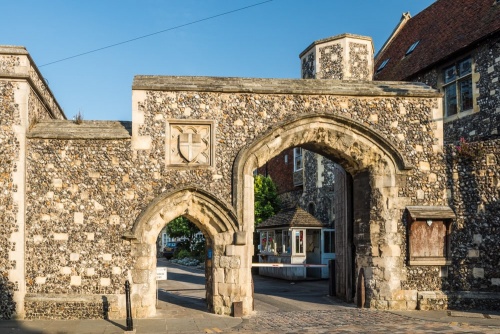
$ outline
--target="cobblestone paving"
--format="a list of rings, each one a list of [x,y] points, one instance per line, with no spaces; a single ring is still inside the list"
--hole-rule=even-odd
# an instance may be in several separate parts
[[[273,312],[260,313],[255,316],[244,319],[242,324],[225,333],[310,333],[379,333],[388,332],[392,334],[399,333],[482,333],[486,334],[493,333],[500,334],[500,327],[480,326],[474,326],[463,323],[455,322],[447,323],[413,319],[387,312],[358,309],[349,309],[351,310],[319,311]]]

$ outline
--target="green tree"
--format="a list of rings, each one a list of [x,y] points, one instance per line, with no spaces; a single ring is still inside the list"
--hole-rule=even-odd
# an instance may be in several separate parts
[[[166,231],[169,237],[176,238],[187,238],[191,245],[195,235],[200,231],[198,227],[188,219],[182,216],[179,216],[167,224]]]
[[[254,180],[255,209],[255,226],[257,226],[263,221],[267,219],[277,213],[280,209],[280,205],[276,186],[270,177],[261,175],[257,175]]]

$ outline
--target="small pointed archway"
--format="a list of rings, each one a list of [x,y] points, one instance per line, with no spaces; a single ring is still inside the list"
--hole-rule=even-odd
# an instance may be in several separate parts
[[[218,294],[213,293],[218,290],[218,280],[214,279],[221,262],[220,257],[224,255],[226,245],[233,244],[234,235],[237,231],[236,217],[230,206],[207,192],[190,186],[164,193],[153,201],[141,214],[136,220],[132,229],[123,237],[131,241],[132,247],[133,268],[129,273],[129,279],[131,283],[131,294],[135,316],[140,318],[154,316],[156,312],[155,304],[156,294],[156,243],[157,237],[163,227],[176,217],[185,216],[198,226],[206,237],[208,245],[211,249],[213,256],[206,261],[206,298],[209,311],[220,314],[230,314],[232,300],[222,301],[218,299]]]

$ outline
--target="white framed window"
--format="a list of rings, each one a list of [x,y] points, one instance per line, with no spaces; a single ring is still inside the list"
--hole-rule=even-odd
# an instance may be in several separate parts
[[[292,239],[293,245],[293,253],[294,255],[301,254],[305,254],[305,250],[304,246],[306,241],[306,235],[305,230],[292,230],[293,236],[293,241]]]
[[[445,117],[452,116],[473,109],[473,98],[472,75],[472,58],[468,57],[448,67],[443,70],[443,84],[442,88],[444,93],[444,111]]]
[[[294,172],[297,171],[302,170],[303,168],[303,159],[302,157],[303,153],[302,148],[298,147],[296,147],[293,149],[294,159]]]

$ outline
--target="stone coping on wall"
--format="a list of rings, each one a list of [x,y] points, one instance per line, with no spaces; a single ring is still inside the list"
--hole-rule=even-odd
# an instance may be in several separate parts
[[[295,79],[230,78],[226,77],[173,76],[153,76],[139,75],[134,77],[133,90],[185,91],[202,92],[272,94],[336,95],[349,96],[391,96],[424,97],[434,98],[443,96],[438,91],[429,86],[420,83],[400,82],[345,81],[325,79],[319,80]]]
[[[62,120],[45,120],[39,122],[31,127],[26,137],[33,139],[37,138],[42,139],[100,139],[104,140],[121,139],[131,139],[131,122],[119,121],[83,121],[78,124],[74,121]]]
[[[30,84],[32,88],[40,98],[43,103],[54,118],[61,118],[66,119],[64,112],[57,101],[49,86],[47,81],[45,80],[31,56],[24,46],[0,45],[0,79],[27,80]],[[4,59],[13,58],[23,58],[20,56],[25,56],[28,60],[29,64],[25,64],[24,62],[17,62],[6,67],[1,66]]]
[[[0,45],[0,54],[19,54],[28,55],[28,53],[25,47],[12,45]]]
[[[364,40],[372,42],[372,48],[373,46],[372,38],[368,36],[359,35],[347,33],[346,33],[338,35],[329,37],[323,39],[317,40],[310,44],[305,50],[300,53],[299,58],[300,58],[315,46],[317,45],[326,43],[345,38],[349,38],[356,39]]]

